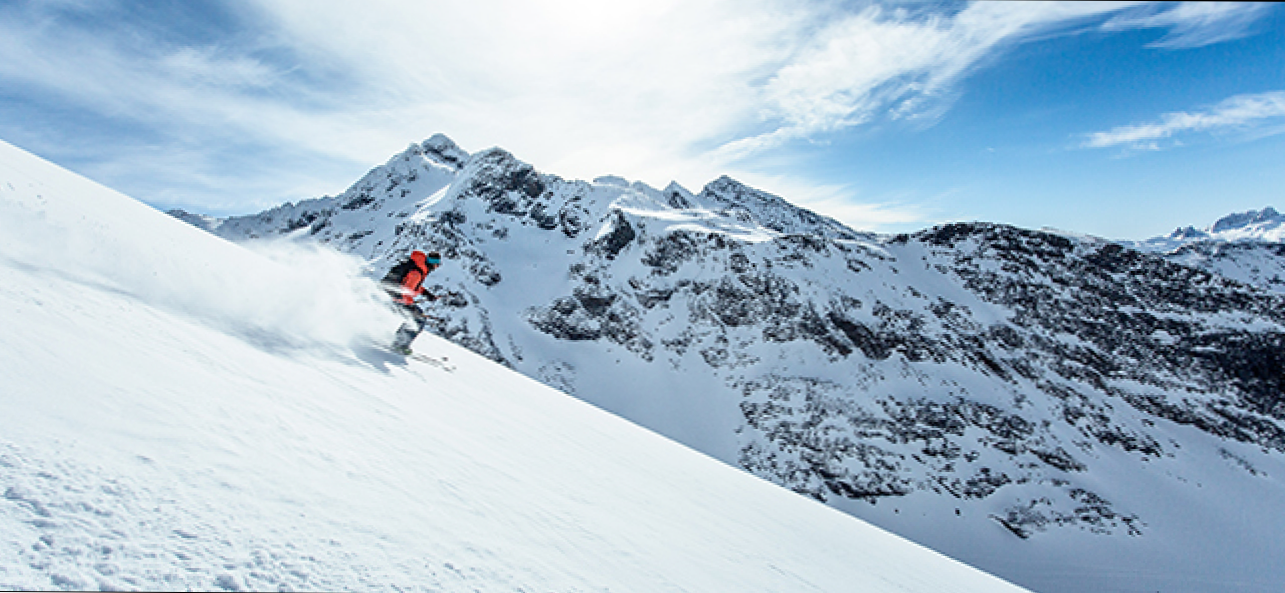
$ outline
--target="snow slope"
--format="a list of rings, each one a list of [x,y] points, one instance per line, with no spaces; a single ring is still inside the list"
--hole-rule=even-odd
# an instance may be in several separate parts
[[[0,589],[595,591],[1015,591],[1019,588],[712,460],[436,338],[421,338],[418,349],[449,357],[455,371],[399,360],[367,345],[396,325],[345,259],[315,251],[265,255],[225,242],[0,142],[0,445]]]

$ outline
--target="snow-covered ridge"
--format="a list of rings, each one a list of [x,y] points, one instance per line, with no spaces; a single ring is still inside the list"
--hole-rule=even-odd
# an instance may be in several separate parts
[[[500,148],[469,155],[444,186],[409,187],[442,163],[418,155],[375,170],[328,207],[295,214],[312,218],[305,226],[246,220],[234,238],[295,235],[362,256],[377,274],[411,248],[438,249],[448,262],[430,278],[431,289],[456,294],[437,303],[433,332],[545,383],[642,424],[736,466],[1041,591],[1202,590],[1201,579],[1253,574],[1245,589],[1285,578],[1266,551],[1278,545],[1268,517],[1285,494],[1276,478],[1285,450],[1285,409],[1280,405],[1285,328],[1282,298],[1222,275],[1099,239],[983,223],[953,224],[895,237],[868,236],[724,177],[693,194],[673,183],[663,191],[608,175],[586,183],[538,171]],[[1209,540],[1227,554],[1207,554]]]
[[[0,590],[56,590],[691,591],[1004,592],[1019,588],[715,461],[430,335],[416,344],[422,352],[447,357],[453,370],[403,360],[375,349],[359,326],[393,323],[381,303],[369,302],[347,259],[292,252],[282,261],[216,238],[0,142],[0,409]],[[318,323],[334,331],[307,334]]]

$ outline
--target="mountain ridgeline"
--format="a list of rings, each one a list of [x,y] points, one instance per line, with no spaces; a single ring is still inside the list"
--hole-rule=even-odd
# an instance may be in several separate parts
[[[1208,264],[1234,244],[1192,244],[1165,253],[1093,238],[986,223],[954,223],[895,237],[864,233],[723,176],[696,194],[674,183],[661,190],[615,177],[573,182],[537,171],[500,148],[469,154],[440,134],[393,157],[338,196],[284,205],[257,215],[219,220],[174,213],[233,241],[289,236],[319,241],[367,259],[375,277],[411,249],[439,250],[447,264],[429,278],[429,290],[455,294],[437,302],[431,332],[794,491],[838,507],[965,558],[968,542],[933,541],[935,530],[904,517],[991,527],[1014,542],[1068,531],[1128,541],[1173,518],[1148,503],[1151,498],[1198,487],[1178,469],[1213,463],[1239,481],[1262,481],[1262,463],[1278,463],[1285,451],[1285,298],[1269,277],[1235,278]],[[1253,250],[1276,266],[1283,253],[1277,245]],[[1171,478],[1139,482],[1150,467]]]

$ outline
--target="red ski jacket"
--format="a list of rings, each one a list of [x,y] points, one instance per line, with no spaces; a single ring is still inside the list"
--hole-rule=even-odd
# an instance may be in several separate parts
[[[406,305],[414,305],[414,298],[426,292],[422,285],[429,271],[427,266],[425,253],[417,250],[410,255],[410,259],[414,264],[414,268],[407,272],[400,282],[400,295],[396,302]]]

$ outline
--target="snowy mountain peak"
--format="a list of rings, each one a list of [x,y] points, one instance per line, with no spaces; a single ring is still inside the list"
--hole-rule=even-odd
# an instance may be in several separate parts
[[[1166,238],[1178,241],[1185,241],[1200,240],[1210,238],[1207,232],[1197,229],[1193,226],[1188,226],[1177,229]]]
[[[1285,239],[1285,235],[1282,231],[1282,223],[1285,223],[1285,216],[1270,206],[1260,210],[1253,210],[1230,214],[1221,218],[1211,225],[1202,229],[1191,226],[1178,228],[1166,237],[1158,237],[1141,244],[1145,248],[1150,246],[1152,251],[1160,249],[1173,249],[1184,243],[1207,240],[1224,241],[1260,241],[1279,242]]]
[[[672,207],[680,209],[691,208],[694,202],[695,195],[676,181],[672,181],[661,191],[667,201]]]
[[[717,179],[707,184],[702,191],[702,195],[713,198],[718,201],[729,204],[769,204],[777,206],[787,203],[781,197],[759,191],[726,175],[722,175]]]
[[[689,190],[676,181],[671,181],[662,191],[667,193],[674,192],[685,194],[688,196],[695,196]]]
[[[165,213],[200,229],[213,232],[223,221],[217,218],[202,214],[188,212],[185,210],[176,208],[165,212]]]
[[[450,165],[459,168],[468,160],[469,154],[458,147],[455,142],[443,134],[438,133],[421,143],[420,147],[424,155],[442,164]]]
[[[697,198],[705,203],[724,208],[742,222],[755,223],[776,232],[789,235],[817,235],[828,239],[869,240],[873,235],[859,233],[833,219],[794,205],[780,197],[751,187],[724,175],[705,186]]]
[[[407,149],[393,156],[384,166],[389,167],[396,166],[397,162],[410,163],[425,162],[451,170],[458,170],[468,161],[470,154],[460,148],[448,137],[439,133],[418,144],[411,143]]]
[[[510,193],[517,192],[530,199],[540,195],[544,190],[544,183],[532,165],[519,160],[503,148],[493,147],[472,155],[460,170],[459,177],[462,183],[454,183],[447,195],[447,200],[455,200],[464,197],[475,197],[489,203],[491,210],[503,213],[514,211],[517,205]]]
[[[1245,212],[1232,214],[1224,217],[1215,222],[1210,229],[1211,234],[1225,233],[1236,230],[1254,231],[1254,227],[1259,227],[1263,230],[1279,227],[1282,222],[1282,216],[1273,207],[1267,207],[1262,210],[1252,210]]]
[[[1202,243],[1285,243],[1285,216],[1270,206],[1263,209],[1230,214],[1219,219],[1213,225],[1200,229],[1193,226],[1180,227],[1166,236],[1156,237],[1143,241],[1126,241],[1121,244],[1143,251],[1174,254],[1186,246]],[[1262,246],[1269,251],[1274,248],[1270,245]]]

